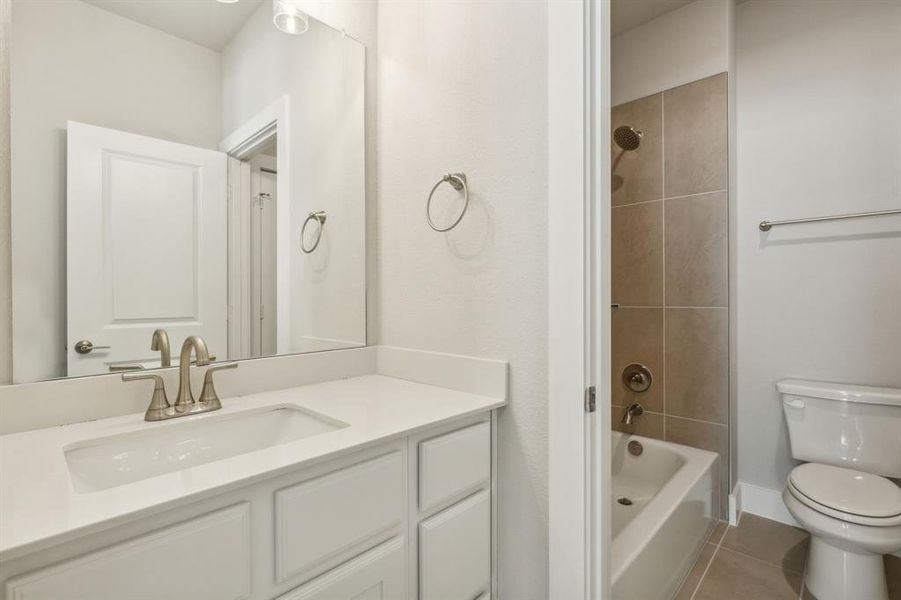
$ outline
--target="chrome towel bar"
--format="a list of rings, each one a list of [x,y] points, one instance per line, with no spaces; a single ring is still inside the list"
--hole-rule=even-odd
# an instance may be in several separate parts
[[[815,222],[844,219],[849,219],[897,214],[901,214],[901,209],[890,209],[887,210],[857,213],[852,213],[809,218],[791,219],[776,221],[761,221],[758,226],[761,231],[768,231],[774,226],[801,223]]]

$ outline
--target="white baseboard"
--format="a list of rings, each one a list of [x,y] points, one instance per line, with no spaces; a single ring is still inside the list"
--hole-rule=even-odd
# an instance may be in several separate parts
[[[780,522],[792,526],[799,527],[799,525],[789,512],[782,499],[782,490],[775,490],[742,482],[739,482],[736,486],[740,498],[741,510],[745,512]]]

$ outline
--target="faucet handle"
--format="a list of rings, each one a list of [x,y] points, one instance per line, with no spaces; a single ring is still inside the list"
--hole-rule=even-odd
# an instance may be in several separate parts
[[[221,403],[214,386],[213,376],[214,372],[226,369],[233,369],[238,367],[238,362],[227,362],[209,367],[205,373],[202,391],[198,402],[216,407],[208,410],[214,410],[221,407]]]
[[[145,413],[145,421],[155,421],[165,419],[165,413],[171,407],[166,394],[164,381],[161,376],[152,373],[140,372],[127,372],[121,374],[121,379],[125,382],[148,379],[154,380],[154,388],[151,401]]]

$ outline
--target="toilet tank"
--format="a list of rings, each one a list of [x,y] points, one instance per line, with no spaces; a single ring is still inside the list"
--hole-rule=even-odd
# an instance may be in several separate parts
[[[901,390],[893,389],[791,379],[778,382],[776,386],[782,397],[793,457],[799,460],[845,467],[894,478],[901,477]]]

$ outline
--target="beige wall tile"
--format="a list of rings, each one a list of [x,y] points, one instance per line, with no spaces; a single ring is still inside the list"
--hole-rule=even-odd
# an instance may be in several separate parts
[[[726,74],[720,74],[664,92],[664,150],[665,172],[664,189],[665,197],[678,196],[727,189],[727,85]]]
[[[728,424],[728,308],[667,308],[665,315],[665,334],[666,414],[693,418]]]
[[[728,217],[727,194],[723,192],[664,201],[665,229],[665,301],[668,306],[728,306]]]
[[[665,440],[718,453],[721,459],[718,461],[719,499],[720,518],[725,518],[728,510],[729,479],[728,475],[729,457],[729,443],[728,426],[724,425],[693,420],[672,416],[667,414],[665,418]]]
[[[621,126],[630,126],[643,131],[640,147],[636,150],[623,152],[611,139],[612,157],[615,167],[612,174],[612,202],[614,206],[663,198],[662,125],[662,94],[657,94],[614,107],[611,114],[612,124],[611,132]]]
[[[716,554],[694,597],[695,600],[797,600],[801,594],[802,574],[790,571],[784,571],[780,568],[721,547]]]
[[[666,440],[718,453],[724,458],[728,450],[728,426],[718,424],[686,419],[667,415],[666,422]]]
[[[612,301],[623,305],[644,306],[661,306],[663,302],[663,210],[662,201],[643,204],[625,206],[612,209],[612,258]]]
[[[663,308],[631,308],[621,307],[612,310],[612,405],[625,406],[638,401],[647,411],[663,412],[664,373],[663,368]],[[652,372],[652,385],[647,391],[640,393],[633,392],[625,387],[621,378],[622,371],[629,363],[642,363]]]
[[[625,407],[621,406],[611,405],[611,420],[613,430],[636,435],[662,440],[664,437],[664,415],[658,413],[646,411],[644,414],[633,419],[633,423],[630,425],[621,424],[621,420]]]

